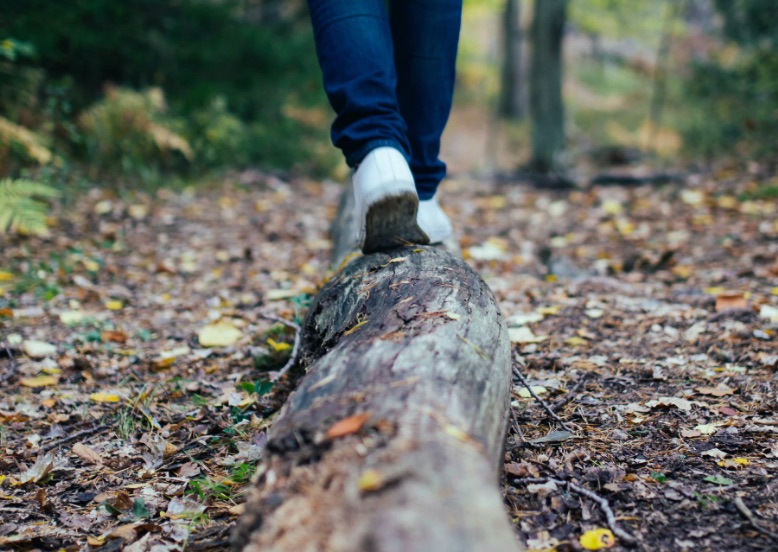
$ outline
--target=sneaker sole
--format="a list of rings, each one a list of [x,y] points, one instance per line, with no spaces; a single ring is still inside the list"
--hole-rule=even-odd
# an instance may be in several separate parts
[[[410,244],[429,244],[429,238],[426,234],[418,225],[416,220],[418,204],[418,199],[415,193],[408,192],[402,194],[385,197],[369,207],[365,218],[365,239],[362,248],[363,253],[368,254]]]

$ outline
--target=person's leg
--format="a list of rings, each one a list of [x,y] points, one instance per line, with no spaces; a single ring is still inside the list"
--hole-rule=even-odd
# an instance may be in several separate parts
[[[318,56],[322,71],[325,90],[337,116],[332,127],[333,144],[342,150],[349,166],[354,169],[353,183],[356,217],[359,227],[358,243],[363,252],[372,253],[407,243],[427,243],[430,239],[419,227],[417,221],[418,196],[409,164],[410,150],[405,122],[400,114],[396,93],[396,75],[388,13],[383,0],[308,0]]]
[[[390,17],[397,74],[397,95],[400,112],[407,125],[411,152],[411,167],[420,201],[432,199],[439,184],[446,174],[446,166],[439,158],[441,137],[451,111],[455,79],[455,67],[461,20],[462,0],[390,0]]]
[[[324,87],[336,115],[331,132],[333,144],[343,151],[348,166],[355,168],[370,151],[382,146],[394,147],[410,160],[410,145],[407,138],[406,126],[397,103],[396,88],[397,78],[393,56],[393,48],[388,16],[384,0],[308,0],[317,53],[322,71]]]

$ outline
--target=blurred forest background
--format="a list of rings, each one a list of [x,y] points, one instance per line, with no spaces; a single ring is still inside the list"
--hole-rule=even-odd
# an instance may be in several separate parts
[[[343,178],[347,171],[329,142],[330,111],[323,93],[304,1],[292,0],[4,0],[0,6],[0,231],[43,232],[49,202],[71,199],[94,185],[114,187],[121,193],[170,186],[249,166],[285,174]],[[452,171],[555,173],[578,185],[607,166],[637,163],[654,171],[691,164],[758,162],[774,173],[778,132],[778,12],[774,0],[466,0],[459,63],[458,96],[446,147],[453,158]],[[759,194],[778,194],[774,179]]]

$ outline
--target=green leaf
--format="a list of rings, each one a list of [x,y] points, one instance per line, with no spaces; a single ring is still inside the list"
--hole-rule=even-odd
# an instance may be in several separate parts
[[[268,393],[272,390],[274,384],[269,381],[258,381],[255,386],[256,391],[258,395],[262,396]]]
[[[704,477],[704,481],[712,483],[717,485],[726,486],[733,484],[733,480],[727,478],[722,476],[709,476],[705,478]]]
[[[668,479],[666,475],[662,473],[656,472],[655,473],[651,473],[651,476],[656,482],[661,483],[665,483]]]
[[[252,383],[244,381],[245,382],[241,382],[235,386],[239,389],[244,391],[250,394],[254,392],[255,391],[255,387]]]
[[[132,516],[137,519],[144,519],[150,517],[150,513],[142,498],[139,498],[134,501],[132,511]]]

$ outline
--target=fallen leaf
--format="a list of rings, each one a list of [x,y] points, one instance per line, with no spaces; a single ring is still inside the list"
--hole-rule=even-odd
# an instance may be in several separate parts
[[[720,382],[716,387],[699,387],[695,389],[699,392],[704,395],[709,395],[717,397],[721,397],[733,394],[737,389],[728,387],[728,386]]]
[[[528,389],[524,386],[518,389],[517,394],[522,398],[532,398],[532,395]],[[547,388],[542,386],[530,386],[533,392],[537,395],[544,394],[548,392]]]
[[[726,453],[722,451],[717,448],[713,448],[700,453],[700,456],[710,456],[710,457],[722,459],[726,457]]]
[[[745,458],[738,457],[733,459],[725,459],[718,462],[717,463],[718,466],[726,469],[736,469],[748,465],[750,462]]]
[[[778,323],[778,308],[770,305],[762,305],[760,308],[759,317],[767,319],[773,322]]]
[[[687,411],[691,411],[692,402],[684,399],[673,397],[661,397],[657,400],[652,400],[645,403],[647,407],[652,408],[652,409],[658,406],[665,407],[675,407],[681,410]]]
[[[716,299],[715,308],[716,312],[719,312],[730,309],[744,309],[748,307],[747,302],[742,292],[732,291],[727,291],[717,295]]]
[[[705,435],[709,435],[713,434],[717,432],[720,425],[720,423],[713,423],[709,424],[703,424],[697,425],[694,429]]]
[[[526,344],[535,343],[539,343],[549,338],[546,336],[536,336],[529,327],[525,326],[517,328],[509,328],[508,331],[509,338],[512,343]]]
[[[122,344],[126,343],[127,339],[127,335],[123,332],[119,331],[106,330],[106,331],[101,332],[101,342],[110,342]]]
[[[527,491],[532,494],[537,494],[541,498],[549,495],[557,491],[558,487],[554,481],[547,481],[546,483],[538,484],[527,484]]]
[[[683,429],[685,430],[681,430],[681,436],[685,438],[689,438],[698,437],[702,435],[701,431],[695,430]]]
[[[52,375],[41,375],[35,377],[27,378],[23,378],[19,381],[20,385],[32,388],[36,388],[57,385],[59,380],[58,376]]]
[[[709,476],[705,478],[704,477],[704,481],[712,483],[717,485],[724,486],[732,485],[733,481],[732,480],[722,476]]]
[[[361,475],[358,481],[358,487],[360,491],[369,492],[378,490],[384,486],[385,482],[385,478],[378,470],[372,469],[366,469]]]
[[[40,359],[56,355],[57,349],[55,345],[45,342],[37,340],[25,340],[22,344],[22,349],[27,356],[34,359]]]
[[[66,325],[74,325],[78,324],[84,320],[85,314],[81,311],[64,311],[59,314],[59,318],[62,323]]]
[[[47,478],[54,470],[54,457],[49,453],[45,454],[39,454],[34,465],[22,472],[19,479],[19,484],[23,485],[27,483],[35,483],[40,482]]]
[[[614,547],[616,543],[615,538],[611,530],[603,528],[599,528],[587,531],[580,537],[579,541],[582,547],[587,550],[597,550]]]
[[[103,461],[100,455],[95,451],[82,443],[77,443],[72,447],[71,451],[77,456],[89,464],[100,465]]]
[[[118,311],[122,309],[124,305],[122,301],[116,300],[110,300],[105,303],[105,307],[109,310],[114,311]]]
[[[98,392],[92,393],[89,397],[93,402],[104,403],[117,403],[121,401],[121,397],[119,395],[103,392]]]
[[[208,347],[223,347],[231,345],[238,341],[243,335],[241,331],[233,323],[228,320],[221,320],[217,322],[206,326],[201,329],[198,334],[198,339],[201,346]]]
[[[573,435],[570,431],[564,430],[554,430],[545,436],[535,439],[528,441],[528,442],[537,444],[541,443],[562,442],[570,439]]]
[[[353,434],[361,430],[361,429],[370,417],[370,413],[360,413],[341,420],[332,425],[327,431],[325,435],[328,439],[334,439]]]

